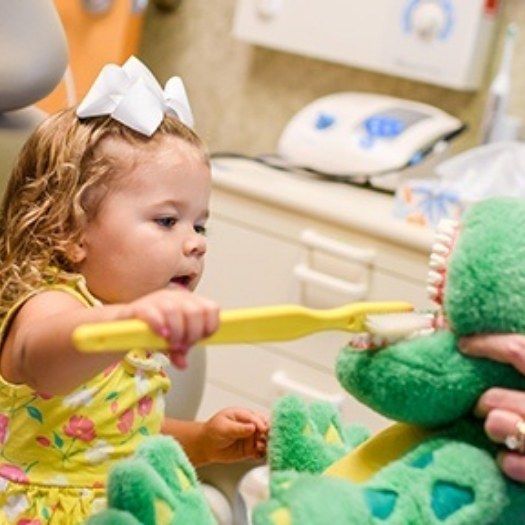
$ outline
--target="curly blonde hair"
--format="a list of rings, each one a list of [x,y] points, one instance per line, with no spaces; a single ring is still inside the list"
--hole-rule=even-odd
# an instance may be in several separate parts
[[[22,148],[10,177],[2,204],[0,224],[0,318],[4,315],[20,297],[46,283],[59,281],[76,268],[67,255],[71,246],[80,241],[84,225],[93,218],[117,173],[119,159],[103,155],[100,147],[104,139],[110,137],[122,140],[134,146],[147,147],[167,135],[178,137],[196,147],[201,153],[204,162],[209,163],[204,145],[196,134],[174,117],[166,116],[152,138],[144,136],[109,117],[99,117],[80,120],[75,113],[75,108],[69,108],[48,118],[34,131]]]

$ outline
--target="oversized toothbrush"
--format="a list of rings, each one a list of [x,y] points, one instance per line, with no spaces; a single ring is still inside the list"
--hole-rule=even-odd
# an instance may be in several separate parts
[[[282,305],[224,311],[221,315],[221,325],[219,330],[202,343],[208,345],[292,340],[316,332],[327,330],[341,330],[355,333],[364,332],[385,338],[389,341],[395,340],[409,332],[430,328],[432,324],[432,316],[427,314],[412,314],[412,304],[405,302],[362,302],[325,310],[316,310],[297,305]],[[80,351],[93,352],[121,351],[132,348],[144,348],[167,349],[167,341],[154,333],[145,322],[137,320],[112,322],[84,325],[76,329],[73,335],[73,342]]]

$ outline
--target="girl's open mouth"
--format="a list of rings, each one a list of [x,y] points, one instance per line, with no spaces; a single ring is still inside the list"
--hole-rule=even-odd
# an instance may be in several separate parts
[[[188,288],[192,279],[190,275],[185,275],[181,276],[177,276],[170,279],[170,283],[174,284]]]

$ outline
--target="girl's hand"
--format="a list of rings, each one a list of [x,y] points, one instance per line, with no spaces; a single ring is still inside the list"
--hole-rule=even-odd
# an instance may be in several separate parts
[[[169,356],[173,365],[180,369],[187,368],[187,353],[190,347],[200,340],[211,335],[219,327],[219,306],[214,302],[194,294],[182,287],[177,288],[162,290],[147,295],[126,305],[125,314],[126,318],[136,318],[145,321],[152,330],[168,341],[169,345]]]
[[[246,409],[234,408],[228,408],[220,411],[203,424],[201,446],[206,462],[228,463],[251,458],[261,459],[265,457],[266,452],[269,424],[267,416]]]
[[[497,388],[492,388],[483,394],[476,405],[475,413],[479,416],[485,418],[485,430],[490,439],[498,443],[505,444],[507,440],[514,438],[516,443],[522,440],[525,449],[525,435],[520,435],[518,425],[525,420],[525,392],[516,391]],[[486,358],[510,364],[525,375],[525,336],[514,334],[497,334],[493,335],[479,335],[460,339],[460,350],[467,355]],[[498,460],[503,471],[511,478],[517,481],[525,482],[525,450],[521,452],[507,451],[499,453]]]

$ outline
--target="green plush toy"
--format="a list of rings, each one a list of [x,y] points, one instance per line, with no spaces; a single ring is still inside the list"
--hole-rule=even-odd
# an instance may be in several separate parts
[[[270,464],[277,472],[272,476],[271,499],[255,508],[254,521],[255,525],[311,525],[332,523],[339,525],[409,525],[516,525],[525,523],[525,485],[513,482],[502,474],[495,461],[497,446],[485,437],[482,423],[471,415],[474,405],[484,391],[496,386],[525,391],[525,378],[511,366],[484,359],[468,358],[457,350],[458,337],[478,333],[525,333],[525,201],[511,198],[490,199],[474,206],[465,216],[459,229],[442,232],[431,260],[433,298],[442,304],[448,328],[442,328],[431,334],[399,342],[374,350],[361,351],[351,346],[343,349],[337,361],[336,372],[341,385],[352,395],[378,412],[392,419],[429,428],[435,431],[399,458],[383,467],[364,483],[357,483],[321,474],[330,463],[348,452],[358,439],[351,442],[335,416],[327,409],[324,425],[319,425],[319,406],[315,416],[298,400],[283,399],[274,410],[270,440]]]
[[[119,462],[110,474],[108,484],[108,508],[88,520],[87,525],[212,525],[216,524],[198,483],[195,471],[179,444],[171,438],[166,436],[149,437],[137,450],[134,457]]]

